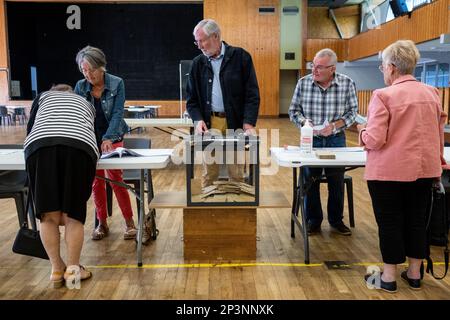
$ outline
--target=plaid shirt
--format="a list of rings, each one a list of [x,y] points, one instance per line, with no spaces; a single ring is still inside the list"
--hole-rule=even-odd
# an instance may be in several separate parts
[[[330,87],[324,90],[318,84],[314,82],[311,74],[304,77],[299,80],[296,87],[289,110],[289,115],[290,119],[299,129],[305,119],[310,119],[314,125],[322,125],[326,119],[329,123],[342,119],[345,123],[345,127],[339,128],[337,132],[342,131],[353,124],[358,110],[358,102],[356,94],[356,87],[354,81],[345,75],[337,73],[331,83]]]

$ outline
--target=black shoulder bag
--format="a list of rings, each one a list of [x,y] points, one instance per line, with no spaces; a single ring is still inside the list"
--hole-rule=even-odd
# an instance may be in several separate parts
[[[449,262],[448,236],[449,228],[449,218],[447,207],[446,195],[442,183],[437,187],[432,187],[430,209],[427,224],[427,254],[426,259],[427,263],[426,272],[431,274],[434,278],[439,280],[444,278],[448,272]],[[444,258],[445,270],[442,277],[435,276],[433,269],[433,262],[430,256],[430,246],[435,246],[444,247]]]
[[[16,236],[12,249],[14,253],[40,258],[49,260],[49,258],[40,238],[40,232],[37,230],[29,229],[28,226],[27,217],[25,217],[24,223],[20,228]],[[26,210],[26,214],[28,214],[28,210],[32,204],[30,200],[31,196],[31,192],[28,192]]]

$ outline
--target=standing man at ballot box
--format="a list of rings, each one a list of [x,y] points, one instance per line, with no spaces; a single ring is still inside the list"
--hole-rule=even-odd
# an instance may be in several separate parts
[[[345,75],[336,72],[337,55],[330,49],[321,49],[315,56],[313,60],[312,73],[300,79],[297,84],[289,110],[290,119],[300,129],[308,119],[314,128],[313,148],[346,147],[345,129],[349,127],[354,123],[358,107],[355,82]],[[320,177],[324,169],[327,178],[329,195],[327,204],[328,220],[332,231],[345,235],[351,235],[351,231],[343,222],[344,192],[344,168],[306,168],[303,179],[309,180],[313,177]],[[318,180],[314,181],[305,198],[307,230],[310,235],[320,232],[323,215],[320,198],[320,185]]]
[[[219,25],[213,19],[206,19],[199,22],[193,29],[194,43],[203,53],[195,58],[194,57],[187,85],[187,109],[195,124],[195,134],[207,133],[210,129],[216,129],[224,135],[227,129],[235,130],[241,129],[247,134],[254,134],[259,109],[260,97],[256,75],[251,56],[248,52],[241,48],[231,46],[221,40],[221,33]],[[218,179],[219,167],[216,163],[204,167],[202,183],[203,188],[208,186]],[[243,165],[238,165],[227,166],[230,178],[237,181],[243,181]]]

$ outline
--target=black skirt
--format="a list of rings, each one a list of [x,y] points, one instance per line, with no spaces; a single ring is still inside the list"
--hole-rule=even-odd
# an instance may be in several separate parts
[[[86,218],[86,212],[87,202],[91,194],[93,180],[95,176],[96,164],[88,154],[79,149],[63,145],[56,145],[39,149],[29,156],[26,162],[26,169],[28,173],[30,188],[34,200],[37,218],[41,219],[44,213],[55,211],[61,211],[66,214],[71,218],[79,221],[84,225]]]

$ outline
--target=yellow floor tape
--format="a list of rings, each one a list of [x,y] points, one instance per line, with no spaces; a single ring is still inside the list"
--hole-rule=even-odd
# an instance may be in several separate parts
[[[313,263],[309,264],[299,263],[283,263],[258,262],[254,263],[207,263],[185,264],[145,264],[141,267],[139,267],[135,264],[115,265],[107,265],[87,266],[88,268],[107,269],[156,269],[183,268],[223,268],[246,267],[262,267],[266,266],[275,267],[320,267],[324,266],[324,263]],[[383,265],[383,263],[376,262],[376,263],[363,262],[359,263],[354,263],[343,266],[347,267],[356,266],[360,266]],[[434,265],[444,265],[444,262],[434,262]],[[408,265],[406,264],[399,264],[402,265]]]

